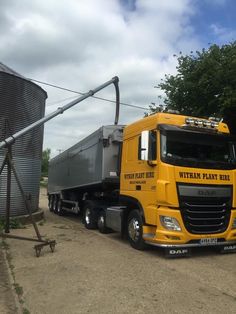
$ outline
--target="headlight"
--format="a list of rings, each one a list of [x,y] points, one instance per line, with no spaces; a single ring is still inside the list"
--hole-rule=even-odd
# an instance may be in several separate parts
[[[232,224],[232,229],[236,229],[236,218],[234,218],[233,225]]]
[[[160,216],[160,219],[162,226],[168,230],[177,231],[181,231],[181,228],[178,222],[174,217],[166,216]]]

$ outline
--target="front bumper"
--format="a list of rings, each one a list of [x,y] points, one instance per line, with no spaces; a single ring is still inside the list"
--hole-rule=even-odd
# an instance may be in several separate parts
[[[191,249],[195,247],[213,247],[214,249],[218,249],[220,253],[226,254],[227,253],[236,253],[236,241],[226,241],[218,243],[216,243],[213,245],[204,245],[196,243],[188,243],[183,245],[163,244],[159,244],[151,242],[145,241],[148,245],[149,244],[159,247],[164,248],[165,252],[165,256],[168,258],[172,258],[181,257],[191,256]]]
[[[205,244],[195,243],[177,244],[167,244],[157,243],[146,240],[145,239],[145,243],[146,243],[153,246],[165,248],[185,248],[202,247],[219,247],[230,246],[234,246],[236,250],[236,241],[224,241],[212,244]]]
[[[233,223],[236,218],[236,210],[234,209],[231,210],[231,216],[229,222],[228,227],[225,231],[220,233],[204,234],[193,234],[189,232],[185,227],[182,218],[180,210],[176,209],[171,209],[167,207],[160,207],[156,212],[156,226],[143,226],[143,238],[145,242],[151,245],[159,247],[168,248],[177,248],[208,247],[222,247],[228,245],[236,245],[236,229],[233,228]],[[165,216],[174,217],[178,222],[181,228],[181,231],[174,231],[168,230],[161,224],[160,216]]]

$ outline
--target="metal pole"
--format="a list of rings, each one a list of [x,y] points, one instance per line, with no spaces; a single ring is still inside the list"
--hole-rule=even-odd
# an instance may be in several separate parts
[[[23,240],[35,242],[46,243],[51,242],[49,241],[45,241],[41,239],[30,238],[21,236],[14,235],[10,234],[11,235],[5,235],[4,233],[0,233],[0,237],[1,236],[4,238],[9,238]]]
[[[6,214],[5,229],[5,233],[9,233],[10,231],[10,213],[11,191],[11,167],[10,160],[12,152],[11,147],[12,146],[9,146],[7,154],[7,189],[6,206]]]
[[[114,82],[114,83],[116,94],[116,109],[115,120],[114,124],[117,125],[118,123],[119,117],[120,101],[119,84],[118,86],[119,79]]]
[[[46,122],[52,119],[57,116],[57,115],[62,114],[67,110],[85,99],[92,96],[99,91],[104,88],[111,84],[115,84],[116,94],[116,113],[115,124],[119,123],[118,122],[119,110],[119,90],[118,85],[119,79],[116,75],[115,77],[103,84],[96,88],[92,90],[91,90],[78,98],[61,107],[60,107],[55,111],[49,114],[41,119],[12,135],[4,140],[5,141],[0,142],[0,149],[12,145],[15,141],[18,138],[22,136],[33,129],[38,127],[42,125]]]
[[[5,166],[7,163],[7,155],[5,155],[3,162],[0,169],[0,175],[1,175],[3,171]]]
[[[10,168],[11,169],[12,169],[14,175],[18,186],[23,199],[25,204],[25,206],[31,219],[31,221],[35,230],[36,234],[38,238],[38,240],[42,241],[42,237],[41,236],[38,228],[37,225],[34,220],[32,213],[31,206],[30,206],[25,194],[22,186],[20,182],[20,180],[17,173],[13,162],[11,156],[9,156],[8,159],[10,161],[8,161]],[[10,150],[10,147],[9,148]]]

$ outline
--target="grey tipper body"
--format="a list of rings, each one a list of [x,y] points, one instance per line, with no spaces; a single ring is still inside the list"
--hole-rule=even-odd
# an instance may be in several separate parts
[[[57,193],[64,190],[89,186],[94,186],[110,182],[112,183],[119,182],[119,159],[118,157],[123,135],[123,125],[109,125],[102,127],[64,152],[52,159],[49,164],[49,172],[48,193]]]

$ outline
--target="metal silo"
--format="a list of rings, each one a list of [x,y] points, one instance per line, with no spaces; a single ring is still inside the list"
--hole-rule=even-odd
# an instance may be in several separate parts
[[[0,142],[8,136],[20,130],[43,117],[45,112],[45,102],[47,95],[43,89],[25,78],[1,63],[0,64]],[[23,188],[25,192],[31,200],[32,208],[32,213],[38,209],[39,193],[39,184],[41,172],[41,163],[43,136],[43,126],[42,126],[26,134],[22,137],[16,140],[12,147],[13,160]],[[24,203],[17,185],[12,175],[11,198],[11,216],[15,216],[27,214]],[[6,168],[0,177],[0,216],[5,216],[6,198],[6,193],[7,173]],[[0,165],[2,164],[6,149],[0,149]]]

